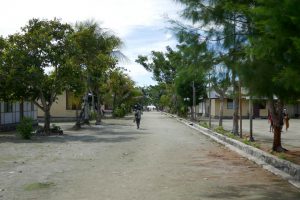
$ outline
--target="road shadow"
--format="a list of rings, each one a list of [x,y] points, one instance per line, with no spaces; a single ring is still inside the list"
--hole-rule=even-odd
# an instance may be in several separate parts
[[[129,128],[122,125],[103,125],[101,126],[86,126],[80,129],[76,130],[69,128],[65,130],[63,135],[39,136],[33,136],[31,140],[25,140],[15,135],[15,132],[10,133],[0,134],[0,144],[3,143],[58,143],[75,142],[98,143],[116,143],[127,142],[138,139],[137,135],[141,135],[141,132],[136,131],[136,129],[130,130]],[[142,133],[145,134],[147,133]]]

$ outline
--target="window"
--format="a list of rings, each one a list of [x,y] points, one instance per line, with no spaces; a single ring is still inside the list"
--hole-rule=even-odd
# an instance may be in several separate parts
[[[4,113],[9,113],[13,112],[13,103],[9,102],[4,102]]]
[[[34,104],[35,103],[31,102],[31,111],[34,111]]]
[[[233,109],[233,99],[227,99],[227,109]]]
[[[80,102],[80,98],[73,96],[75,95],[71,92],[68,92],[67,90],[66,95],[66,109],[69,110],[74,110],[79,109]]]

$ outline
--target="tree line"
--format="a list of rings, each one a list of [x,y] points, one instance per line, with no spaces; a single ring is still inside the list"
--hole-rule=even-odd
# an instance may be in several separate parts
[[[27,101],[31,101],[44,112],[44,132],[49,134],[50,128],[50,113],[52,105],[57,101],[57,97],[65,91],[71,92],[78,100],[76,109],[81,111],[78,115],[76,124],[79,128],[82,122],[88,123],[92,114],[96,115],[96,123],[101,123],[102,110],[101,108],[104,103],[112,105],[114,116],[123,116],[130,110],[130,106],[138,101],[137,97],[141,95],[141,91],[118,64],[125,57],[119,50],[122,44],[121,39],[115,35],[110,30],[100,27],[97,23],[92,21],[78,22],[74,25],[63,23],[57,18],[51,20],[31,19],[19,32],[5,37],[0,37],[0,101],[21,101],[20,112],[23,116],[23,110],[22,102]]]
[[[222,125],[222,108],[225,96],[233,99],[234,108],[232,133],[238,135],[239,131],[239,104],[240,88],[247,88],[247,96],[258,99],[266,99],[268,108],[273,120],[274,129],[273,150],[281,152],[286,150],[281,146],[281,131],[284,105],[299,100],[300,94],[300,66],[300,38],[299,34],[300,28],[300,6],[297,0],[272,1],[268,0],[246,0],[242,1],[230,0],[215,0],[211,1],[203,0],[175,0],[184,6],[181,15],[185,22],[170,20],[172,29],[178,40],[178,45],[174,49],[167,47],[165,52],[152,51],[150,55],[141,55],[135,60],[153,74],[154,79],[158,82],[158,86],[152,86],[147,88],[149,94],[151,94],[156,104],[161,107],[168,107],[170,111],[180,114],[186,113],[186,105],[192,106],[193,91],[196,87],[196,97],[194,103],[200,98],[207,98],[207,88],[211,88],[219,95],[221,102],[219,125]],[[233,91],[229,95],[229,89]]]

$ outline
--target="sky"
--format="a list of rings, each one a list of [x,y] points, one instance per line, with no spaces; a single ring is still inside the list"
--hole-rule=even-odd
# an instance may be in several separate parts
[[[157,83],[152,79],[152,74],[148,72],[140,65],[134,62],[138,55],[150,55],[152,50],[159,51],[164,51],[166,46],[174,47],[176,44],[176,39],[168,28],[171,25],[167,23],[167,19],[178,19],[180,11],[183,7],[174,0],[5,0],[1,1],[0,24],[0,35],[5,36],[19,32],[20,28],[27,24],[28,20],[33,18],[48,19],[58,18],[65,22],[73,24],[79,21],[92,20],[99,22],[101,27],[111,29],[123,42],[122,53],[126,55],[129,61],[120,64],[120,66],[125,67],[129,76],[140,86],[153,85]]]

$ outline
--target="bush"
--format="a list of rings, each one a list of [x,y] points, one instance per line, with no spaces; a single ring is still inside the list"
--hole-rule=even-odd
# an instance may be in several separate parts
[[[113,112],[113,117],[115,117],[120,118],[125,116],[127,112],[126,113],[126,108],[125,104],[122,104],[116,108]]]
[[[29,117],[25,117],[21,120],[20,124],[17,127],[17,133],[22,137],[20,138],[27,139],[31,139],[33,132],[33,119]]]
[[[119,107],[117,108],[113,111],[113,116],[115,117],[119,117],[117,118],[121,117],[124,117],[126,113],[127,112],[123,109]]]
[[[201,125],[199,126],[201,126],[205,128],[209,128],[209,124],[208,126],[207,122],[203,122],[199,124]]]
[[[61,135],[63,134],[63,131],[60,126],[58,126],[54,124],[53,123],[51,129],[50,127],[51,133],[53,133]]]
[[[225,135],[230,133],[230,132],[225,130],[222,126],[219,126],[215,128],[214,131],[221,134]]]
[[[96,120],[97,116],[97,112],[91,112],[90,115],[90,119],[92,120]]]

